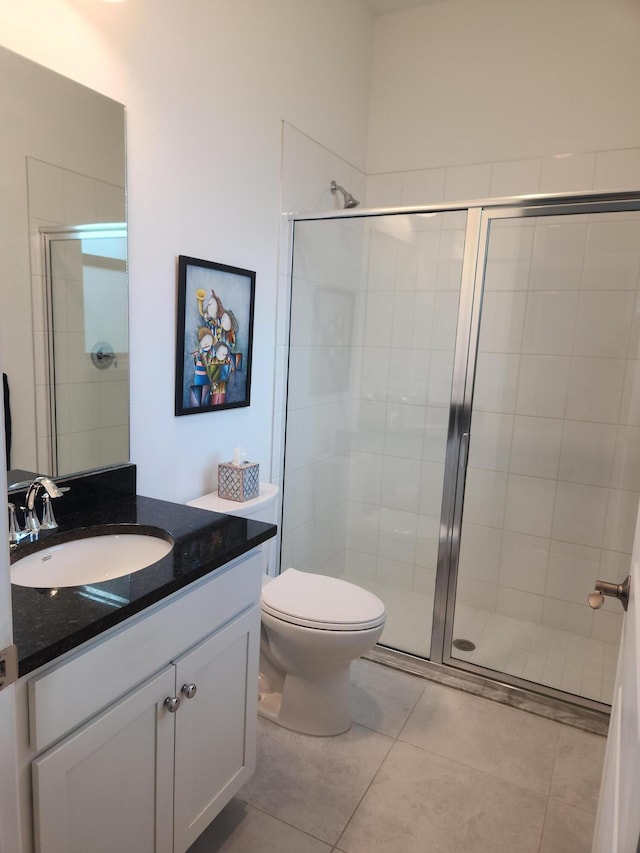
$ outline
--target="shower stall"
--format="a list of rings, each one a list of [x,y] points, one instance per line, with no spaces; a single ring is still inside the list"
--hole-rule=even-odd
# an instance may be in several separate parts
[[[608,195],[540,197],[459,205],[293,217],[291,291],[280,565],[341,577],[372,590],[384,600],[388,617],[380,643],[401,657],[424,659],[599,710],[611,702],[623,608],[609,599],[601,611],[590,610],[587,600],[597,578],[619,582],[627,576],[640,488],[640,195]]]

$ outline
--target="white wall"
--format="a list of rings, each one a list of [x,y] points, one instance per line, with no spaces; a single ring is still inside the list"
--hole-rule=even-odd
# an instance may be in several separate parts
[[[631,189],[640,187],[640,114],[636,108],[640,86],[640,57],[636,48],[640,38],[640,7],[635,0],[542,0],[534,5],[520,0],[487,0],[480,5],[470,0],[450,0],[375,19],[368,146],[366,205],[371,207],[420,204],[532,194]]]
[[[466,164],[638,146],[640,139],[640,115],[637,109],[638,83],[640,79],[640,7],[636,0],[536,0],[449,0],[377,18],[375,24],[367,173],[375,173]]]
[[[120,4],[103,4],[93,0],[26,0],[18,6],[0,7],[0,39],[4,45],[126,104],[128,132],[128,215],[130,227],[132,461],[138,464],[140,493],[181,501],[215,487],[217,462],[228,459],[236,445],[241,445],[269,477],[272,428],[282,129],[283,118],[302,128],[360,168],[364,160],[370,60],[371,15],[360,0],[325,0],[280,0],[266,4],[257,0],[190,0],[180,5],[143,0]],[[257,276],[251,407],[243,409],[179,418],[173,416],[176,278],[176,256],[181,253],[256,270]]]

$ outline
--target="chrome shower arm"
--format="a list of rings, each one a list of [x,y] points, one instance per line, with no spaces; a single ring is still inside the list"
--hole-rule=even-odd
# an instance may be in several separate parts
[[[331,193],[335,196],[336,191],[340,191],[344,198],[344,209],[356,208],[360,203],[353,195],[337,184],[335,180],[332,180],[330,186]]]

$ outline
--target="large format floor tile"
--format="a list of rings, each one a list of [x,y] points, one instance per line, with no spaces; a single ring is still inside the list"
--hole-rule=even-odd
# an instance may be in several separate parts
[[[338,849],[350,853],[483,853],[537,853],[542,832],[547,798],[409,744],[396,742],[338,844]]]
[[[255,774],[188,852],[192,853],[400,853],[589,853],[606,739],[362,659],[354,664],[352,674],[352,706],[354,725],[348,733],[334,738],[318,738],[291,732],[263,719],[259,719],[258,764]]]
[[[335,843],[393,743],[392,739],[355,724],[346,734],[335,737],[315,737],[296,733],[259,718],[258,757],[256,773],[240,791],[239,796],[254,806],[326,842]]]
[[[399,736],[399,739],[544,795],[549,794],[559,738],[559,725],[551,721],[438,684],[429,683]]]
[[[366,660],[357,660],[352,666],[352,684],[351,701],[352,715],[354,722],[395,738],[398,735],[425,688],[425,680]]]
[[[595,823],[595,815],[554,800],[549,800],[544,827],[540,853],[590,853]]]
[[[606,741],[603,737],[565,726],[561,726],[560,743],[551,787],[550,796],[588,812],[596,813]]]
[[[248,805],[240,800],[235,799],[231,801],[216,819],[189,849],[189,853],[328,853],[332,850],[330,846]]]

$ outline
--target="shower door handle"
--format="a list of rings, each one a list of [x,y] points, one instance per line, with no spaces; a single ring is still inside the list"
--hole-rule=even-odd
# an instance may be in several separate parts
[[[468,451],[469,445],[469,432],[463,432],[460,437],[459,469],[464,472],[467,462]]]
[[[595,591],[588,596],[589,606],[593,609],[600,609],[604,603],[604,596],[614,597],[619,599],[625,611],[628,609],[630,583],[630,575],[620,584],[597,580],[595,584]]]

